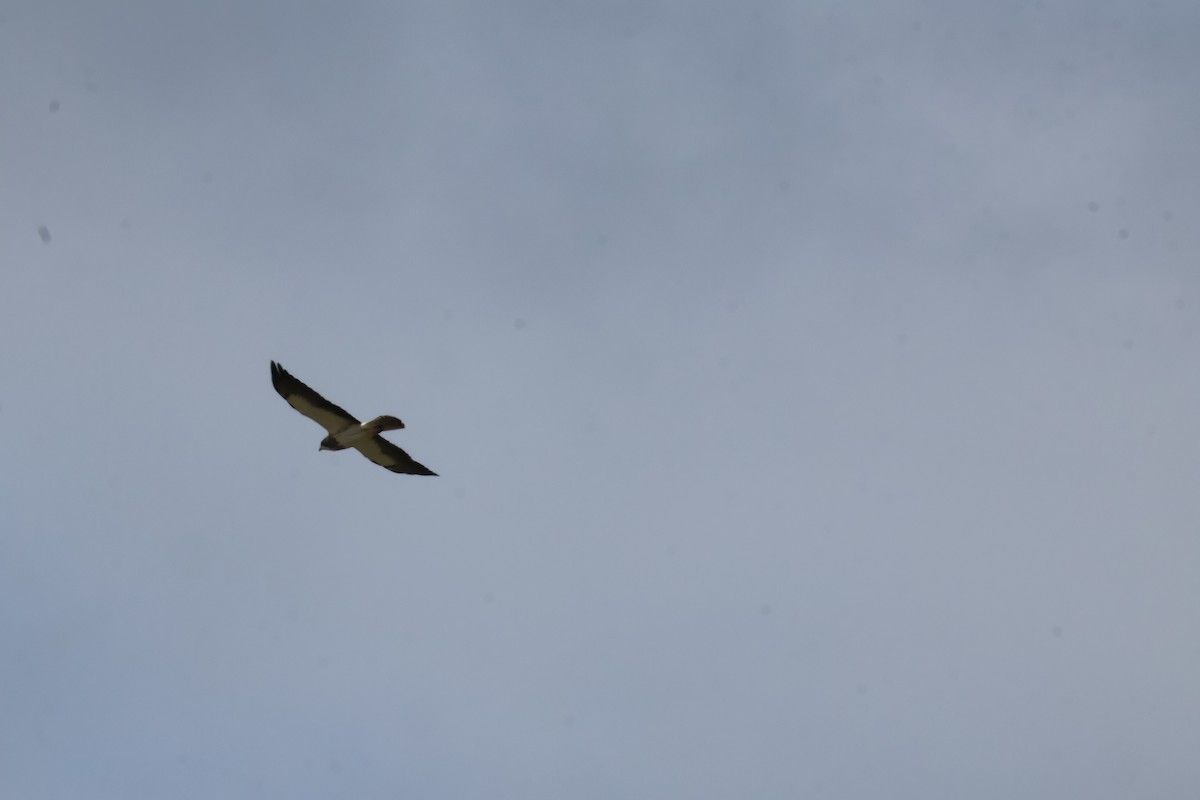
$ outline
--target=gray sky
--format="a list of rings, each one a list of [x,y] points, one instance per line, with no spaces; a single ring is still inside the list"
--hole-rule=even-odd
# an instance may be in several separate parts
[[[697,2],[191,3],[14,1],[0,6],[0,413],[7,457],[0,464],[0,796],[16,798],[1156,798],[1192,796],[1200,786],[1200,592],[1199,171],[1200,7],[1193,2]],[[358,416],[395,413],[410,426],[389,436],[442,477],[398,477],[351,453],[317,453],[322,430],[287,407],[269,386],[271,358]]]

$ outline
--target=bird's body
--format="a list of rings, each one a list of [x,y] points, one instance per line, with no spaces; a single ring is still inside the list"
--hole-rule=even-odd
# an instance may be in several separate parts
[[[295,409],[324,427],[329,434],[321,442],[319,450],[339,450],[354,448],[370,460],[396,473],[423,475],[437,475],[414,460],[403,450],[380,435],[382,431],[404,429],[404,422],[393,416],[381,416],[363,424],[343,409],[333,404],[272,361],[271,365],[272,383],[277,392]]]
[[[321,441],[320,450],[339,450],[355,447],[387,430],[397,430],[405,427],[402,421],[395,417],[384,415],[369,422],[360,424],[352,423],[337,433],[332,433]]]

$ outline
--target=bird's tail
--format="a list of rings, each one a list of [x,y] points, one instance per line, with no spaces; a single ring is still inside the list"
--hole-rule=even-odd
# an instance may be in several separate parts
[[[385,415],[376,418],[362,425],[363,428],[369,430],[373,435],[384,431],[402,429],[405,427],[404,423],[399,419],[393,416]]]

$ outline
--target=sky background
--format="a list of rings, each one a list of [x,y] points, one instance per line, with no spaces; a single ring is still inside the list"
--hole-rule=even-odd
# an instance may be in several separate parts
[[[1200,50],[1200,6],[1191,0],[1022,2],[579,2],[301,3],[9,2],[0,4],[0,505],[0,797],[25,800],[163,798],[1180,798],[1200,792],[1200,271]],[[441,477],[395,476],[353,453],[317,453],[324,431],[289,408],[269,384],[270,359],[360,417],[398,414],[409,428],[388,435]]]

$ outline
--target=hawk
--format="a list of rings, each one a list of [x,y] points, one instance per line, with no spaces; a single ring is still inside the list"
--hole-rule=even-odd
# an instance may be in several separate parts
[[[353,447],[370,460],[395,473],[433,476],[437,474],[414,460],[402,449],[381,436],[382,431],[404,429],[404,423],[396,417],[385,415],[360,424],[358,420],[343,409],[332,403],[289,373],[278,363],[271,361],[271,375],[274,388],[294,409],[324,427],[329,435],[322,440],[319,450],[341,450]]]

